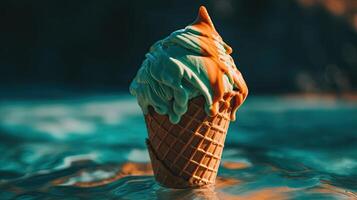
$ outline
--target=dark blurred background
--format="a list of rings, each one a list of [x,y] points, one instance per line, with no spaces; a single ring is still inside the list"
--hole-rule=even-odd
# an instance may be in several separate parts
[[[233,56],[238,67],[242,72],[249,86],[251,94],[321,93],[340,94],[355,92],[357,87],[357,1],[353,0],[226,0],[196,1],[182,0],[178,1],[156,0],[147,1],[131,0],[112,1],[79,0],[75,1],[61,0],[56,1],[40,0],[35,1],[17,0],[1,0],[0,5],[0,88],[2,97],[12,91],[19,91],[32,94],[40,94],[45,91],[57,89],[83,91],[93,90],[108,91],[127,91],[131,80],[135,75],[149,48],[154,42],[165,37],[174,31],[183,28],[194,20],[200,5],[206,6],[218,31],[226,42],[234,48]]]

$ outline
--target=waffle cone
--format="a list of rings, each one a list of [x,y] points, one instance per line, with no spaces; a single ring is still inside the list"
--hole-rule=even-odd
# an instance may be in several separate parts
[[[148,138],[146,141],[156,181],[163,186],[171,188],[181,188],[200,187],[214,184],[219,167],[227,131],[230,121],[231,108],[227,107],[225,102],[221,101],[219,107],[219,111],[217,115],[213,117],[208,116],[204,110],[205,100],[202,96],[190,100],[188,106],[188,111],[182,117],[178,124],[172,124],[167,115],[161,115],[157,113],[150,107],[148,112],[145,117],[148,133]]]

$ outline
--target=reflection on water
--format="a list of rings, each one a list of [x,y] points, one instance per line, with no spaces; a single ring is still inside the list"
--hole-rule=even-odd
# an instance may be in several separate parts
[[[357,199],[357,136],[355,132],[357,128],[357,103],[352,101],[331,99],[303,99],[296,97],[287,98],[273,97],[251,97],[240,111],[237,122],[230,127],[221,167],[215,188],[207,188],[188,190],[174,190],[163,188],[154,181],[144,141],[146,134],[145,124],[134,98],[124,96],[82,98],[76,100],[46,101],[9,101],[0,103],[0,179],[0,199],[86,199],[174,199],[328,199]]]

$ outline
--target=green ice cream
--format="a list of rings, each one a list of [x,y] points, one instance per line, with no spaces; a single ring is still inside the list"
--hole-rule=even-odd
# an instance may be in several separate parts
[[[202,38],[208,36],[195,27],[190,25],[183,29],[174,32],[164,39],[157,42],[152,46],[130,86],[130,93],[137,97],[138,103],[142,109],[145,115],[148,111],[148,107],[152,106],[156,112],[163,115],[167,114],[171,122],[175,124],[179,122],[182,115],[187,111],[188,105],[188,101],[193,98],[202,95],[206,101],[205,108],[208,114],[213,102],[214,92],[211,86],[207,71],[203,58],[206,54],[200,42]],[[221,60],[227,66],[235,66],[233,60],[226,50],[227,46],[220,37],[213,38]],[[231,77],[224,75],[224,83],[225,91],[233,91],[234,83]]]

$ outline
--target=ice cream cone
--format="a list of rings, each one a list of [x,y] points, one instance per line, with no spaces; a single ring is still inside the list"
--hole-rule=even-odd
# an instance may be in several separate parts
[[[185,188],[200,187],[214,184],[216,179],[228,127],[231,120],[235,120],[236,111],[244,101],[248,93],[248,89],[240,71],[236,67],[233,59],[230,55],[233,49],[225,43],[215,28],[206,8],[201,6],[195,21],[183,29],[175,31],[168,36],[152,45],[130,86],[130,92],[135,96],[145,115],[148,133],[147,146],[149,151],[156,180],[163,186],[174,188]],[[199,95],[201,96],[191,99],[187,102],[188,98]]]
[[[230,121],[231,108],[227,107],[227,103],[224,101],[219,102],[219,110],[218,114],[212,117],[207,115],[204,108],[205,100],[202,96],[190,100],[188,106],[188,111],[182,117],[178,124],[171,123],[167,115],[161,115],[157,113],[150,107],[148,112],[145,117],[148,133],[147,145],[152,163],[155,179],[163,186],[173,188],[185,188],[200,187],[214,184],[219,167],[227,131]]]

